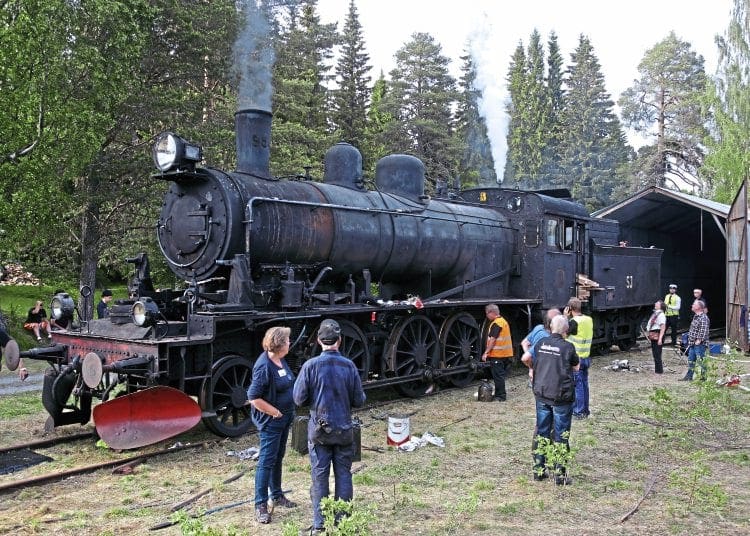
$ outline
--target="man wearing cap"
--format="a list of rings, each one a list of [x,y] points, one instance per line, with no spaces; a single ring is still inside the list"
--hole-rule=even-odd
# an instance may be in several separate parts
[[[677,285],[673,283],[669,285],[669,292],[665,297],[664,302],[666,306],[666,319],[667,331],[671,329],[671,342],[672,346],[675,346],[677,341],[677,331],[679,320],[679,316],[681,304],[681,298],[676,293]]]
[[[323,353],[305,362],[300,371],[293,392],[294,403],[299,406],[310,405],[310,419],[308,425],[308,445],[310,456],[312,482],[311,487],[311,497],[314,520],[309,534],[324,534],[324,521],[320,506],[321,498],[329,496],[329,472],[333,464],[335,487],[334,498],[350,502],[353,497],[351,467],[355,449],[351,411],[353,407],[361,407],[366,400],[358,371],[351,360],[341,355],[338,350],[341,342],[341,328],[335,320],[327,319],[320,324],[317,337]]]
[[[109,311],[108,304],[112,299],[112,292],[108,289],[104,289],[102,292],[101,299],[97,306],[97,318],[101,319],[109,317]]]

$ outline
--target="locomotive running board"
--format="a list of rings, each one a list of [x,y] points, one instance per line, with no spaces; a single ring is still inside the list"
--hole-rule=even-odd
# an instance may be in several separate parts
[[[110,448],[120,450],[138,448],[166,439],[190,429],[201,420],[201,409],[194,400],[179,390],[164,386],[157,386],[108,401],[94,407],[93,414],[96,430],[100,437]]]

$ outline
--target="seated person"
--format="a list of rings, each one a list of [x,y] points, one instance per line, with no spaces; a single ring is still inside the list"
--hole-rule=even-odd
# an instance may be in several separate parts
[[[32,331],[36,337],[37,341],[42,341],[41,331],[46,332],[47,337],[51,338],[46,312],[42,305],[42,301],[37,299],[35,306],[29,309],[27,317],[23,327],[27,330]]]

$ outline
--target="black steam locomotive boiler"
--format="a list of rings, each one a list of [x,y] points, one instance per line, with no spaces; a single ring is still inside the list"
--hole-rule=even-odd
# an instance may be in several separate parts
[[[172,270],[186,283],[185,290],[158,290],[153,287],[145,254],[128,260],[136,265],[129,299],[116,302],[109,319],[81,321],[78,328],[53,334],[53,345],[25,352],[25,356],[49,361],[42,400],[56,425],[89,422],[93,398],[107,402],[114,392],[135,394],[154,386],[169,386],[197,399],[205,425],[217,434],[237,437],[252,426],[245,396],[265,329],[275,325],[291,326],[293,343],[287,359],[295,367],[317,353],[316,329],[322,318],[336,318],[342,327],[342,352],[356,363],[366,387],[393,385],[408,397],[424,395],[438,381],[461,387],[473,380],[483,348],[484,306],[495,302],[511,324],[516,345],[543,309],[563,306],[570,296],[581,295],[595,321],[595,347],[607,351],[613,343],[626,348],[634,344],[639,324],[658,294],[661,250],[618,246],[618,225],[615,221],[592,219],[580,205],[560,197],[560,192],[528,192],[498,188],[478,188],[427,197],[424,188],[425,169],[421,161],[409,155],[389,155],[377,162],[373,190],[365,189],[360,151],[345,142],[327,151],[323,181],[276,179],[269,171],[271,113],[257,109],[236,113],[238,168],[233,172],[199,166],[202,150],[173,134],[162,134],[153,149],[159,173],[153,178],[170,182],[156,228],[160,249]],[[56,296],[52,305],[54,315],[71,315],[74,308],[68,296]]]

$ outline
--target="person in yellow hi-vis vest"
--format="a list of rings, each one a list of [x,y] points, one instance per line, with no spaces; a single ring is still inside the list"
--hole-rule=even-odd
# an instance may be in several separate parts
[[[569,333],[567,340],[573,344],[580,361],[580,369],[573,372],[573,378],[575,382],[575,400],[573,406],[573,416],[578,419],[585,419],[590,415],[589,402],[589,385],[588,372],[590,365],[590,354],[593,335],[593,319],[589,316],[582,314],[580,298],[570,298],[565,309],[565,315],[571,319]]]
[[[677,333],[681,303],[681,299],[679,295],[676,295],[677,285],[673,283],[669,285],[669,292],[665,297],[664,301],[666,306],[666,319],[667,331],[671,331],[671,345],[675,347],[677,340]]]
[[[507,396],[505,385],[505,379],[507,371],[512,361],[513,353],[513,348],[510,328],[506,320],[500,315],[498,305],[490,304],[485,307],[486,318],[491,322],[484,352],[482,356],[482,361],[489,360],[495,387],[493,399],[501,402],[506,400]]]

